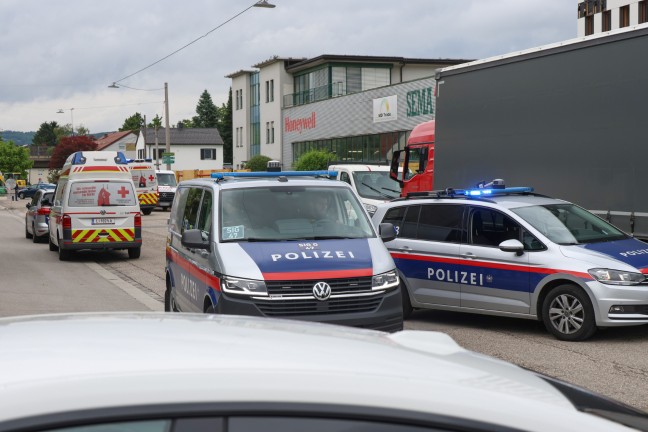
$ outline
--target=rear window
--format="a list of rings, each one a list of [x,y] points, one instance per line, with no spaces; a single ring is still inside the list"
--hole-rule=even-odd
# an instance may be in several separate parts
[[[68,205],[72,207],[133,206],[137,205],[136,195],[131,182],[117,181],[106,182],[106,181],[71,182]]]

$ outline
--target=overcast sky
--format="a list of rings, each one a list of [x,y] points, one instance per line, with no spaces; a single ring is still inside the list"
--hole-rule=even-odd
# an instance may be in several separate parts
[[[231,81],[224,76],[275,56],[312,58],[323,54],[397,56],[412,58],[480,59],[575,38],[577,0],[272,0],[275,9],[251,8],[227,23],[223,24],[253,4],[256,0],[109,0],[0,0],[0,130],[36,131],[43,122],[82,125],[94,133],[116,131],[127,117],[139,112],[150,120],[157,114],[163,117],[164,83],[169,83],[170,124],[193,117],[200,94],[207,89],[217,107],[226,102]],[[107,88],[111,83],[125,78],[120,84],[148,91]],[[148,67],[198,38],[196,42],[154,65]]]

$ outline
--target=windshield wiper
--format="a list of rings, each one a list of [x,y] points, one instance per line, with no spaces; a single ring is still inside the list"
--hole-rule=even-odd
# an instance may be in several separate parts
[[[382,196],[388,199],[392,199],[392,197],[379,190],[368,184],[364,182],[361,182],[361,184],[365,186]],[[390,190],[386,188],[385,188],[383,189]]]

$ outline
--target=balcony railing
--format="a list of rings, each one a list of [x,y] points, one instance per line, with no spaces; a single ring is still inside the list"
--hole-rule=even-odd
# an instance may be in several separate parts
[[[342,96],[347,94],[346,84],[343,82],[337,82],[328,85],[317,87],[300,92],[284,95],[283,99],[284,107],[289,107],[302,105],[335,97]]]

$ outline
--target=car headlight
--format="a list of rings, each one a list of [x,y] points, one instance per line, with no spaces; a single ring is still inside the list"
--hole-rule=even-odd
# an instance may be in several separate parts
[[[589,269],[589,274],[598,281],[605,284],[616,285],[636,285],[647,281],[644,275],[640,273],[600,268]]]
[[[377,211],[377,207],[376,205],[368,204],[364,204],[365,209],[366,209],[370,216],[374,216],[372,215]]]
[[[224,277],[221,281],[221,286],[223,291],[228,293],[235,294],[253,296],[268,296],[266,285],[264,281],[229,277]]]
[[[392,271],[373,276],[372,281],[372,290],[386,290],[394,288],[399,285],[399,278],[395,270]]]

